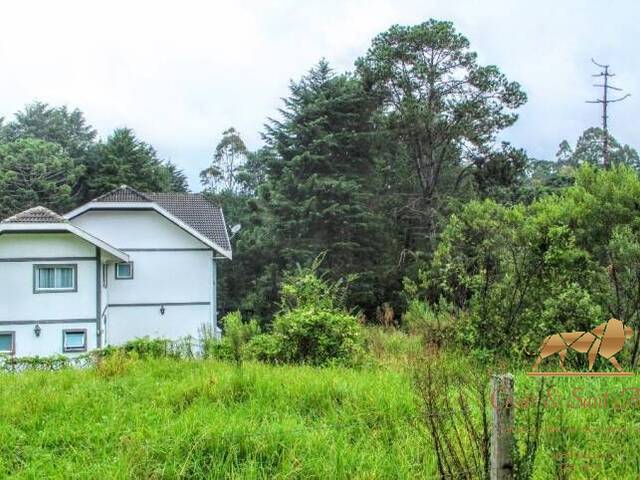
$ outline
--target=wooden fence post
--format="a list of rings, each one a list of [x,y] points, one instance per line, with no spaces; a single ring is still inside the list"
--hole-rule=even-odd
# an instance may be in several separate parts
[[[514,478],[514,468],[512,455],[514,446],[514,380],[512,374],[492,375],[491,384],[491,389],[493,413],[493,426],[491,440],[491,459],[490,480],[510,480]]]

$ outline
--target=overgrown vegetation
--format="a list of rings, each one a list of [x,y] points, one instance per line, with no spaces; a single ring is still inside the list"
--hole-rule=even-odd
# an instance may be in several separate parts
[[[220,342],[209,342],[205,353],[222,359],[233,358],[239,366],[245,357],[273,363],[301,363],[320,366],[335,363],[346,365],[353,365],[362,361],[364,352],[364,341],[362,328],[356,316],[346,310],[344,303],[346,295],[346,286],[340,281],[333,283],[326,280],[317,272],[324,257],[319,257],[308,267],[301,267],[286,276],[282,288],[279,313],[275,317],[271,330],[267,333],[260,334],[260,327],[255,319],[244,324],[240,312],[230,313],[223,318],[224,336]]]
[[[94,368],[0,373],[0,476],[19,478],[131,478],[438,478],[438,451],[443,449],[456,478],[482,478],[486,469],[487,424],[492,407],[486,381],[492,371],[515,370],[517,460],[524,478],[638,478],[635,453],[639,449],[637,399],[638,381],[632,377],[621,384],[618,379],[559,379],[542,387],[539,379],[528,377],[514,365],[497,366],[456,352],[424,353],[419,338],[393,329],[367,331],[372,359],[360,368],[269,365],[246,360],[240,371],[233,361],[203,360],[195,361],[151,355],[142,356],[134,349],[117,349],[102,357]],[[536,408],[542,391],[544,420],[536,438]],[[140,348],[148,353],[150,344]]]

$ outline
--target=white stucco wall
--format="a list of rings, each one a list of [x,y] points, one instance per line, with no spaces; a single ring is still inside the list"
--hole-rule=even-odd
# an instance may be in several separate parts
[[[90,351],[96,348],[96,326],[95,322],[87,322],[83,323],[75,322],[73,323],[57,323],[53,324],[45,323],[39,323],[41,330],[40,337],[36,337],[34,331],[34,324],[21,324],[8,326],[4,325],[0,326],[0,331],[13,331],[15,335],[15,355],[19,357],[28,356],[48,356],[57,355],[63,353],[63,330],[87,329],[87,350]]]
[[[159,305],[140,307],[110,307],[106,327],[106,340],[109,345],[116,345],[124,343],[129,340],[142,337],[178,339],[190,336],[196,340],[199,336],[199,330],[202,325],[210,321],[208,305],[185,305],[175,306],[171,305],[165,306],[165,314],[161,315]]]
[[[54,234],[0,234],[0,331],[15,331],[15,347],[17,356],[34,355],[46,356],[62,352],[62,333],[64,329],[87,328],[88,349],[96,348],[96,250],[94,246],[72,234],[62,233]],[[34,266],[39,264],[54,265],[75,265],[77,269],[77,292],[46,293],[34,293]],[[40,338],[35,336],[34,329],[36,324],[40,324],[41,332]]]
[[[163,249],[170,248],[208,248],[204,244],[171,222],[155,211],[97,210],[90,210],[71,220],[72,224],[79,227],[115,247],[120,249],[147,248]]]
[[[108,266],[108,283],[106,295],[108,302],[106,313],[106,344],[117,345],[132,339],[146,336],[176,339],[187,336],[197,338],[202,324],[214,322],[212,266],[214,252],[190,234],[154,211],[89,211],[73,219],[72,223],[113,246],[126,252],[133,263],[134,279],[115,279],[115,265]],[[162,305],[165,310],[164,316],[160,312]]]

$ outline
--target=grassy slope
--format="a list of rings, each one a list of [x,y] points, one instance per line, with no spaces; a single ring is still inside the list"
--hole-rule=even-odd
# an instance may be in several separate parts
[[[425,435],[419,421],[418,405],[409,380],[402,374],[387,370],[316,369],[304,367],[272,367],[256,364],[246,364],[241,378],[233,365],[212,361],[197,362],[158,360],[131,363],[123,374],[105,376],[99,371],[30,372],[17,375],[0,374],[0,474],[12,473],[22,478],[126,478],[204,478],[412,478],[433,472],[432,459],[425,457]]]
[[[0,477],[11,474],[27,478],[434,478],[435,466],[429,437],[421,421],[420,402],[405,371],[407,355],[420,347],[415,340],[399,334],[390,335],[373,332],[371,349],[384,367],[372,366],[358,370],[342,368],[278,367],[246,363],[241,376],[233,365],[214,361],[116,361],[94,370],[0,374]],[[640,376],[628,378],[554,378],[534,478],[540,479],[556,478],[560,454],[568,453],[567,478],[640,478]],[[520,372],[516,374],[517,418],[522,423],[526,403],[539,381]],[[459,355],[447,357],[446,363],[464,374],[478,368]],[[591,400],[581,405],[577,397]]]

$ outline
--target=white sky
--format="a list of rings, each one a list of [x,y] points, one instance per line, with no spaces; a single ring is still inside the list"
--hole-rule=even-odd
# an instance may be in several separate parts
[[[395,23],[414,24],[433,18],[453,21],[459,31],[469,38],[482,63],[497,64],[509,78],[520,82],[530,98],[517,124],[506,133],[506,138],[538,158],[552,158],[564,137],[572,143],[584,129],[599,122],[598,106],[584,103],[598,94],[589,75],[596,72],[589,58],[613,65],[615,84],[634,95],[626,101],[611,107],[611,132],[621,141],[640,148],[640,131],[633,126],[640,98],[640,56],[636,52],[640,29],[640,3],[632,1],[581,0],[531,1],[431,1],[372,0],[364,1],[171,1],[19,1],[4,1],[0,6],[0,116],[8,117],[33,99],[80,108],[103,138],[118,126],[132,127],[140,138],[152,144],[163,158],[174,160],[188,174],[192,188],[198,190],[198,172],[206,167],[223,130],[235,125],[251,149],[261,146],[260,132],[267,117],[276,115],[291,78],[297,79],[324,56],[337,71],[352,70],[354,60],[365,52],[374,36]]]

